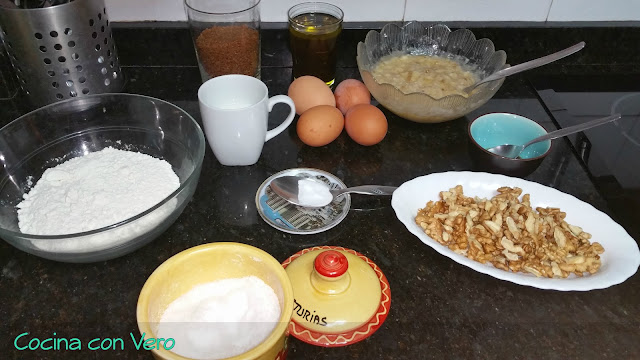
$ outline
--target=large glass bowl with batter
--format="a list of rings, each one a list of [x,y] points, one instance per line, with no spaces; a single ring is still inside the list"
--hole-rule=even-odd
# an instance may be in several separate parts
[[[414,21],[401,26],[394,24],[387,24],[379,32],[374,30],[368,32],[364,42],[360,42],[357,47],[357,63],[363,81],[375,99],[394,114],[409,120],[422,123],[437,123],[455,119],[465,115],[486,103],[498,90],[504,82],[504,78],[479,85],[468,97],[456,94],[448,95],[441,98],[434,98],[423,92],[404,93],[393,84],[378,82],[373,75],[373,71],[379,62],[391,56],[405,55],[435,56],[451,59],[472,70],[475,75],[481,79],[507,66],[506,61],[506,54],[503,50],[496,51],[492,41],[486,38],[477,39],[469,29],[450,30],[445,24],[437,24],[426,27],[419,22]]]
[[[131,252],[155,239],[176,220],[192,197],[198,182],[205,150],[205,139],[200,126],[187,112],[172,104],[159,99],[133,94],[101,94],[71,99],[45,106],[20,117],[0,129],[0,237],[12,245],[26,252],[48,259],[65,262],[94,262],[114,258]],[[180,187],[156,205],[142,213],[115,224],[91,231],[65,235],[47,236],[22,233],[18,226],[17,205],[46,170],[72,158],[101,150],[108,147],[144,153],[169,162],[180,180]]]

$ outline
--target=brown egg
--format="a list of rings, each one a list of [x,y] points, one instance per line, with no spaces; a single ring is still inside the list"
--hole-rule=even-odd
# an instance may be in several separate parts
[[[326,145],[330,143],[338,137],[344,128],[344,118],[342,114],[336,107],[328,105],[318,105],[304,112],[300,117],[297,123],[297,133],[302,142],[310,146],[317,147]]]
[[[383,140],[387,132],[388,126],[387,120],[384,114],[375,106],[368,104],[360,104],[352,107],[347,113],[345,117],[345,128],[349,136],[356,142],[362,145],[367,146],[374,145]]]
[[[336,101],[337,108],[344,114],[352,107],[358,104],[370,104],[371,96],[367,87],[361,81],[354,79],[346,79],[338,84],[334,92]]]
[[[335,107],[335,98],[329,86],[327,86],[325,82],[318,78],[313,76],[301,76],[293,81],[290,85],[288,91],[288,95],[294,102],[296,109],[296,113],[300,115],[311,108],[320,105],[329,105]]]

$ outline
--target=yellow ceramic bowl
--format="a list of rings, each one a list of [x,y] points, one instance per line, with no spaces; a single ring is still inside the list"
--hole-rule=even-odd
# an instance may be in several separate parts
[[[155,337],[158,322],[170,303],[197,285],[223,279],[250,276],[256,276],[272,287],[278,298],[282,310],[279,322],[269,336],[256,347],[244,353],[228,359],[239,360],[257,359],[264,360],[273,360],[281,356],[286,350],[287,329],[293,312],[293,290],[285,270],[277,260],[263,250],[245,244],[221,242],[201,245],[188,249],[173,256],[158,267],[147,280],[141,291],[137,305],[137,320],[140,333],[145,333],[145,339]],[[185,358],[161,347],[151,351],[155,359],[171,360],[188,360]]]

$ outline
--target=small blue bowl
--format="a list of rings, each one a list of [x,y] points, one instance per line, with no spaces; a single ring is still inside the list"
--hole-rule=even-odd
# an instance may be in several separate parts
[[[546,130],[535,121],[519,115],[507,113],[490,113],[477,118],[469,124],[468,131],[470,144],[469,151],[471,157],[478,170],[500,173],[512,176],[526,176],[533,172],[541,163],[551,149],[551,141],[549,140],[534,144],[528,147],[523,151],[518,159],[513,159],[500,156],[485,150],[498,145],[506,144],[521,145],[535,138],[547,134]]]

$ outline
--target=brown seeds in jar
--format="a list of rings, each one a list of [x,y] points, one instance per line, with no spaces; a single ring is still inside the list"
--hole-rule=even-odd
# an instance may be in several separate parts
[[[214,26],[206,29],[199,34],[195,42],[196,48],[201,65],[210,77],[228,74],[239,74],[251,76],[257,76],[259,69],[259,31],[244,25],[230,25],[228,26]]]

